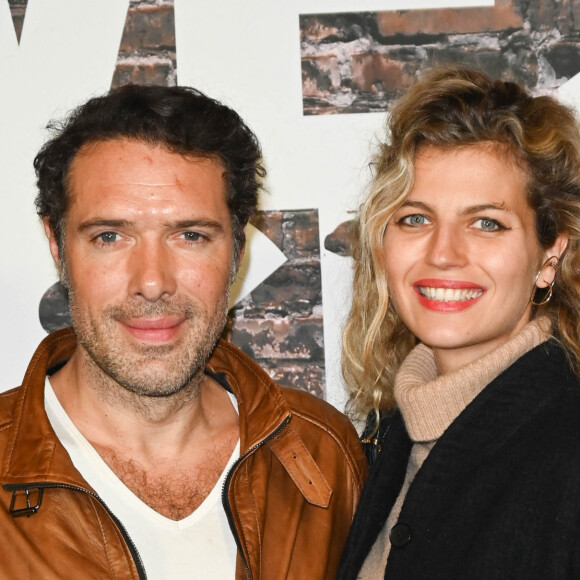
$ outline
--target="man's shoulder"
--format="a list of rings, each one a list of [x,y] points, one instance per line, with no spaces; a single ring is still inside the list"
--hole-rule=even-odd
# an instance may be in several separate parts
[[[17,387],[0,393],[0,431],[2,431],[10,425],[14,418],[14,413],[17,405],[21,398],[20,396],[22,387]]]
[[[243,387],[245,396],[251,391],[257,399],[261,399],[261,407],[266,400],[274,404],[274,408],[280,413],[290,412],[292,427],[305,442],[309,442],[314,446],[323,446],[323,441],[329,447],[339,447],[345,452],[358,458],[362,451],[358,435],[349,419],[332,405],[312,394],[300,389],[278,386],[256,362],[231,343],[220,341],[210,362],[210,366],[214,371],[225,372],[231,382],[236,382],[240,385],[251,379],[252,385]]]
[[[290,427],[298,436],[322,470],[334,479],[347,478],[347,473],[351,473],[358,494],[367,474],[367,464],[359,437],[353,425],[346,415],[342,413],[329,403],[310,393],[296,388],[286,387],[279,387],[282,394],[288,405],[291,415]]]
[[[227,372],[239,379],[242,374],[246,377],[250,376],[255,380],[262,382],[267,386],[268,391],[280,393],[293,415],[301,417],[303,420],[327,429],[333,428],[342,430],[346,428],[350,431],[354,431],[352,424],[346,416],[330,404],[318,397],[301,389],[281,386],[274,382],[260,366],[252,359],[237,347],[225,341],[220,341],[210,362],[210,366],[214,367],[218,371]]]
[[[293,415],[298,417],[323,429],[341,429],[346,428],[350,431],[355,429],[346,415],[341,412],[332,405],[314,394],[298,388],[279,386],[284,398],[287,402]]]
[[[353,425],[347,416],[342,413],[329,403],[310,393],[296,388],[286,387],[280,387],[283,397],[287,401],[292,417],[291,426],[307,444],[321,448],[325,447],[332,452],[340,452],[354,459],[357,463],[361,463],[362,453],[362,448],[359,437]]]

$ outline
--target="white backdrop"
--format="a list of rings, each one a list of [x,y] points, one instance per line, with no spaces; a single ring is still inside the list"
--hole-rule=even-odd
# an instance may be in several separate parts
[[[261,140],[269,173],[268,186],[270,193],[262,199],[262,209],[288,209],[319,208],[321,242],[354,209],[367,181],[366,163],[373,143],[383,124],[383,114],[302,116],[299,13],[313,13],[494,5],[492,0],[273,0],[221,0],[217,3],[198,0],[175,0],[178,82],[195,86],[238,110]],[[29,0],[20,45],[16,40],[7,0],[0,0],[0,78],[4,79],[0,93],[0,172],[2,204],[0,219],[0,301],[3,306],[0,321],[0,390],[19,385],[33,350],[45,334],[38,320],[38,300],[57,277],[32,203],[35,195],[32,159],[46,136],[44,127],[50,118],[61,115],[90,96],[107,90],[111,82],[129,0]],[[322,279],[326,360],[327,399],[342,409],[344,399],[339,370],[339,329],[348,304],[350,261],[322,250]],[[579,92],[580,74],[560,90],[571,102]]]

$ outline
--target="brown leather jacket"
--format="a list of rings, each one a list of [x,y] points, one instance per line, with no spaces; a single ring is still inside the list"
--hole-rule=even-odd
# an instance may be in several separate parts
[[[224,505],[238,548],[236,579],[271,580],[281,579],[310,580],[334,578],[342,550],[366,473],[366,466],[356,433],[345,417],[328,404],[302,391],[280,388],[249,358],[228,342],[220,342],[207,367],[215,373],[225,373],[229,385],[238,400],[240,420],[241,456],[228,475],[222,495]],[[44,409],[44,381],[48,369],[69,358],[76,345],[74,334],[68,329],[48,336],[34,354],[21,387],[0,395],[0,452],[2,456],[0,479],[0,579],[131,579],[146,578],[139,555],[122,526],[77,471],[52,429]]]

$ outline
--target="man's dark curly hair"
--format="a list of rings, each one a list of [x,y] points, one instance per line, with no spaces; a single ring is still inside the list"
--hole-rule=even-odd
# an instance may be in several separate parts
[[[200,156],[220,159],[225,166],[227,185],[227,200],[234,232],[236,264],[245,241],[243,229],[256,209],[262,181],[266,172],[262,162],[261,148],[256,137],[234,110],[192,88],[127,85],[99,97],[94,98],[72,111],[63,122],[51,122],[48,127],[54,135],[42,148],[34,160],[38,190],[35,202],[38,215],[48,218],[62,257],[64,248],[64,224],[69,202],[68,180],[71,163],[81,148],[91,143],[116,139],[130,139],[165,148],[172,152],[186,156]]]

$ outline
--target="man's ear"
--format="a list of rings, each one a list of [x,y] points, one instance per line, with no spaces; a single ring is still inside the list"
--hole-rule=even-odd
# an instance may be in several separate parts
[[[244,233],[243,240],[239,247],[236,258],[234,261],[230,279],[230,285],[233,283],[237,276],[245,253],[246,245],[246,229],[244,226],[243,233]]]
[[[59,271],[61,270],[61,261],[58,243],[55,236],[49,221],[49,218],[46,216],[42,218],[44,230],[49,242],[49,249],[52,256]]]
[[[245,254],[246,244],[247,239],[245,233],[246,231],[244,227],[244,240],[239,250],[238,265],[238,267],[241,263]]]

